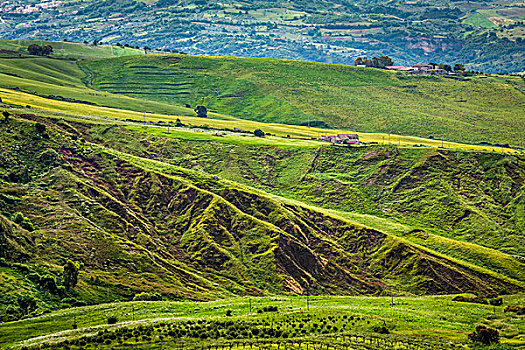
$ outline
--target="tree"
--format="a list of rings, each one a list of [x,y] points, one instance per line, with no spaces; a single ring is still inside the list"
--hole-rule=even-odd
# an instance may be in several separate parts
[[[78,277],[80,266],[70,260],[68,260],[64,266],[63,269],[63,283],[67,290],[68,289],[73,289],[76,285],[78,281]]]
[[[52,46],[48,45],[44,45],[43,47],[42,45],[42,55],[45,56],[49,56],[53,51],[53,50]]]
[[[39,45],[35,44],[30,44],[32,45],[29,45],[27,49],[28,49],[29,54],[34,55],[39,55],[40,51],[41,51],[41,47]]]
[[[5,122],[6,121],[9,119],[10,113],[7,111],[3,111],[2,114],[4,118]]]
[[[486,345],[495,344],[499,343],[499,332],[495,329],[489,328],[482,325],[476,326],[476,330],[468,335],[469,340],[474,343],[480,343]]]
[[[451,72],[452,70],[451,66],[447,64],[441,63],[439,64],[439,68],[444,70],[448,72]]]
[[[386,66],[391,66],[394,64],[392,59],[390,57],[386,56],[380,56],[378,60],[378,66],[375,66],[379,68],[383,68]]]
[[[454,66],[454,71],[457,72],[465,71],[465,69],[464,65],[457,63]]]
[[[261,129],[257,129],[254,131],[254,135],[258,137],[264,137],[265,135],[265,134]]]
[[[53,52],[53,48],[49,45],[45,45],[41,46],[36,44],[30,44],[27,49],[29,53],[29,54],[33,55],[42,56],[48,56]]]
[[[207,109],[206,107],[201,105],[202,106],[198,106],[193,110],[197,113],[197,117],[206,118],[207,116]]]

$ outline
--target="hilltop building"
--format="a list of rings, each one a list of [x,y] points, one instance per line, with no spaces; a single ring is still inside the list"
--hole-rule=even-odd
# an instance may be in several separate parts
[[[445,70],[440,68],[439,65],[421,64],[416,64],[410,67],[404,66],[386,66],[385,69],[389,70],[409,72],[415,74],[424,74],[445,75],[449,73],[449,72]]]

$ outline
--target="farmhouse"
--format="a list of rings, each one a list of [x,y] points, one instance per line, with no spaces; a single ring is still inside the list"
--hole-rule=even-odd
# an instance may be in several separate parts
[[[385,69],[389,70],[409,72],[415,74],[431,74],[444,75],[449,73],[446,70],[439,68],[439,65],[421,64],[416,64],[411,67],[403,66],[386,66]]]
[[[333,143],[340,144],[355,144],[359,142],[359,138],[357,134],[339,134],[337,135],[333,135],[321,136],[321,140]]]

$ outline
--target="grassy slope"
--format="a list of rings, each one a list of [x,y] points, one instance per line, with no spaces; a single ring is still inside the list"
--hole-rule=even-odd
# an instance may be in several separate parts
[[[15,89],[46,97],[51,95],[83,101],[102,106],[109,106],[138,111],[153,111],[160,113],[183,115],[194,115],[194,112],[190,109],[162,102],[150,101],[111,94],[103,91],[97,91],[87,88],[82,81],[86,74],[80,69],[75,61],[37,57],[28,57],[20,58],[0,58],[0,87],[4,88]],[[78,109],[88,105],[78,104]],[[50,99],[48,103],[54,102]]]
[[[256,129],[261,129],[266,132],[279,136],[279,139],[269,138],[262,140],[258,140],[251,137],[239,136],[228,137],[225,141],[230,142],[235,138],[237,142],[251,144],[255,143],[262,144],[274,143],[281,144],[318,146],[327,143],[310,140],[283,140],[282,137],[288,136],[300,138],[317,139],[322,135],[334,135],[340,133],[356,132],[340,129],[324,129],[302,126],[265,123],[241,119],[222,114],[210,113],[208,118],[204,119],[185,115],[172,115],[153,113],[147,113],[144,118],[148,122],[174,122],[179,118],[184,124],[196,127],[201,126],[207,126],[218,129],[229,129],[238,128],[252,132]],[[136,122],[143,122],[144,114],[136,111],[97,106],[53,100],[14,90],[0,88],[0,96],[5,102],[19,107],[29,105],[37,109],[38,113],[48,113],[75,120],[81,118],[87,121],[95,119],[95,122],[113,123],[130,119]],[[358,133],[362,142],[375,142],[388,144],[389,136],[391,144],[399,144],[403,146],[423,146],[438,147],[442,145],[442,141],[402,135],[375,133]],[[448,142],[444,142],[443,145],[447,148],[484,151],[493,151],[515,153],[515,150],[507,148]],[[220,141],[225,139],[213,133],[204,133],[186,132],[182,130],[176,130],[173,135],[189,139],[194,139]],[[164,134],[166,127],[154,129],[150,128],[149,132]],[[21,109],[21,111],[30,113],[32,110]],[[127,123],[136,127],[136,123]],[[183,111],[188,113],[188,108]]]
[[[97,89],[166,102],[195,105],[203,100],[210,109],[252,120],[297,124],[306,123],[310,114],[312,120],[322,120],[333,126],[343,127],[366,132],[385,132],[389,130],[394,133],[424,137],[444,138],[450,140],[476,142],[485,141],[521,145],[524,126],[525,95],[513,87],[494,78],[459,81],[439,77],[413,76],[374,69],[283,60],[189,56],[150,56],[85,61],[84,66],[96,74],[92,85]]]
[[[491,306],[452,302],[450,296],[444,297],[395,298],[393,308],[390,303],[390,298],[350,297],[315,297],[310,299],[308,309],[305,297],[251,298],[241,298],[204,303],[182,302],[148,302],[118,303],[70,309],[56,312],[36,318],[0,325],[0,347],[17,344],[29,345],[58,342],[68,339],[73,339],[107,329],[111,333],[119,328],[144,326],[164,322],[171,325],[201,320],[209,322],[244,322],[249,324],[251,328],[259,328],[261,321],[278,325],[292,337],[303,338],[314,336],[322,331],[313,328],[313,323],[324,323],[324,325],[337,326],[339,330],[326,332],[324,337],[341,332],[359,334],[368,337],[379,336],[371,331],[372,326],[385,323],[396,336],[385,338],[412,341],[427,339],[430,344],[421,344],[419,348],[435,347],[439,345],[432,342],[444,340],[466,344],[467,333],[471,332],[476,324],[482,324],[497,328],[501,331],[502,342],[511,345],[523,345],[524,340],[519,330],[524,327],[525,317],[502,312],[503,307],[497,307],[495,315]],[[310,320],[304,325],[309,334],[295,333],[292,318],[298,323],[302,323],[301,319]],[[279,306],[279,313],[258,314],[254,311],[267,306]],[[504,306],[510,304],[523,303],[523,296],[504,297]],[[116,315],[120,323],[115,326],[107,325],[106,320],[109,315]],[[146,339],[139,340],[131,338],[126,343],[149,343]],[[228,309],[233,311],[233,317],[224,317],[225,313]],[[190,337],[183,337],[179,341],[191,343]],[[70,329],[75,321],[79,330]],[[200,340],[204,345],[215,340]],[[148,341],[153,343],[157,336],[156,330],[154,337]],[[355,319],[351,323],[347,318],[351,316]],[[172,341],[165,334],[165,341]],[[134,313],[135,321],[131,320]],[[239,333],[238,338],[244,338]],[[149,348],[155,349],[153,344]]]
[[[49,45],[53,47],[53,57],[72,59],[106,58],[127,56],[140,55],[144,54],[144,50],[140,49],[120,47],[109,45],[103,45],[95,46],[72,42],[39,41],[23,40],[0,40],[0,49],[13,51],[23,55],[28,55],[27,47],[32,44]]]
[[[328,208],[343,210],[352,215],[357,212],[374,215],[369,217],[356,215],[354,220],[404,236],[426,237],[429,233],[477,243],[509,253],[523,255],[519,242],[522,238],[523,222],[519,219],[523,209],[522,185],[525,177],[522,157],[428,149],[414,148],[380,147],[350,148],[324,147],[322,143],[308,142],[304,143],[286,139],[281,144],[276,137],[253,144],[251,138],[244,137],[244,143],[231,136],[207,137],[201,133],[194,137],[187,131],[181,133],[173,130],[168,135],[165,129],[128,127],[110,129],[94,127],[86,131],[90,138],[126,152],[162,160],[183,167],[200,170],[260,188],[267,191]],[[406,225],[397,227],[390,220],[401,220]],[[447,246],[447,243],[435,241],[433,245]],[[378,216],[387,219],[383,224]],[[427,230],[424,234],[416,230]]]
[[[304,283],[312,282],[317,293],[372,293],[380,288],[406,293],[508,289],[520,288],[520,267],[508,262],[503,254],[466,245],[463,249],[478,251],[493,263],[486,269],[480,260],[467,257],[467,263],[413,244],[409,240],[368,228],[316,208],[311,208],[228,181],[212,181],[209,175],[184,169],[165,163],[132,156],[109,149],[102,149],[69,140],[67,134],[82,126],[47,122],[50,140],[41,139],[27,122],[12,122],[9,137],[3,140],[7,153],[4,157],[9,166],[7,175],[9,179],[29,177],[35,180],[28,185],[3,183],[1,197],[6,215],[19,211],[31,219],[39,230],[29,233],[18,228],[7,236],[23,245],[20,249],[5,249],[31,257],[14,261],[27,261],[30,272],[58,277],[65,258],[85,262],[77,291],[67,295],[91,302],[119,299],[127,300],[140,290],[155,290],[178,297],[206,299],[234,294],[278,292],[285,290],[304,292]],[[34,278],[16,265],[8,265],[2,274],[3,278],[25,283],[45,308],[60,305],[60,292],[46,293]],[[9,282],[3,291],[13,304],[20,303],[18,292]],[[400,255],[404,257],[402,266],[395,262]],[[17,151],[20,142],[24,143],[23,151]],[[300,257],[311,255],[307,262]],[[64,162],[63,166],[45,173]],[[53,158],[53,148],[59,153]],[[502,275],[514,276],[517,281]]]

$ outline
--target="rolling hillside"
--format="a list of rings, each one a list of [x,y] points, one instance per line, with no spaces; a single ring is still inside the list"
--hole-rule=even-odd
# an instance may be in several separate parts
[[[519,77],[499,77],[461,81],[431,76],[413,76],[374,69],[291,61],[260,59],[250,59],[171,55],[167,56],[148,56],[88,61],[81,65],[94,73],[90,85],[98,90],[158,101],[192,106],[203,103],[211,110],[253,120],[306,125],[326,125],[366,132],[392,133],[439,139],[443,138],[450,141],[505,143],[523,147],[523,133],[525,129],[525,94],[517,88],[524,85]]]
[[[248,349],[326,346],[377,349],[398,347],[424,349],[468,349],[468,335],[477,324],[498,328],[504,347],[525,345],[521,329],[525,320],[518,306],[508,313],[507,306],[522,303],[525,289],[525,220],[525,158],[522,151],[525,100],[521,78],[498,75],[481,79],[457,80],[396,74],[379,70],[292,61],[173,55],[148,55],[104,58],[109,52],[92,53],[87,45],[75,44],[75,49],[66,45],[61,57],[33,57],[9,49],[0,55],[0,349],[114,349],[179,347],[199,349],[224,348]],[[319,136],[356,132],[363,144],[343,146],[320,141]],[[202,102],[210,109],[207,119],[196,117],[193,108]],[[75,58],[65,59],[70,49],[75,51]],[[256,128],[265,133],[255,137]]]
[[[0,59],[0,88],[14,89],[47,98],[47,102],[39,101],[38,106],[57,109],[63,101],[78,103],[79,114],[84,114],[94,106],[111,107],[142,112],[183,116],[194,116],[193,107],[203,102],[212,112],[210,118],[229,120],[241,118],[265,122],[306,125],[347,129],[360,132],[405,135],[454,142],[501,144],[524,147],[523,138],[525,98],[522,78],[506,76],[497,76],[484,79],[471,78],[464,81],[426,76],[413,76],[374,69],[278,60],[225,58],[178,55],[153,55],[82,61],[29,57],[6,56]],[[77,44],[86,49],[76,51],[90,57],[90,46]]]
[[[371,221],[372,226],[364,226],[344,215],[268,194],[239,183],[213,179],[209,173],[186,169],[152,159],[156,156],[146,147],[155,140],[157,151],[166,139],[154,136],[148,141],[137,134],[106,125],[101,128],[92,124],[74,123],[24,114],[23,119],[13,118],[2,124],[3,164],[1,184],[3,261],[4,303],[23,305],[22,295],[32,294],[37,302],[34,309],[56,307],[63,298],[76,298],[82,302],[95,303],[117,299],[128,300],[141,291],[154,290],[172,298],[211,299],[233,295],[279,293],[285,292],[327,294],[440,293],[520,291],[524,288],[521,263],[505,254],[475,245],[437,239],[434,235],[428,243],[417,242],[422,230],[412,232],[416,237],[404,237],[390,228],[382,231],[380,218]],[[48,280],[60,281],[61,267],[68,258],[83,263],[78,287],[73,291],[61,289]],[[144,154],[140,157],[119,151],[128,147]],[[263,159],[243,168],[256,170],[258,163],[265,167]],[[26,219],[19,225],[14,222],[16,212]],[[121,147],[114,143],[116,138],[127,146]],[[471,222],[484,223],[472,215]],[[214,153],[213,144],[209,144],[208,152]],[[164,153],[164,158],[181,157]],[[284,185],[279,191],[288,194]],[[186,168],[199,168],[186,163]],[[459,243],[460,251],[453,249]]]

